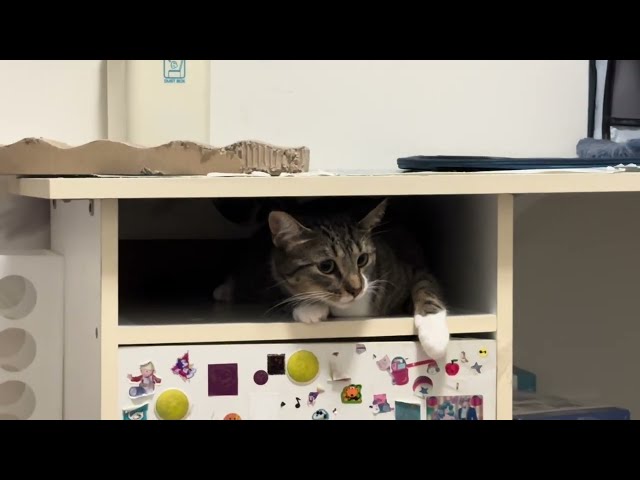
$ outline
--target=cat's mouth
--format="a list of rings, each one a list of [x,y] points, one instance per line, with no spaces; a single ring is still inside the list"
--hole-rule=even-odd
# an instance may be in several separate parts
[[[338,299],[338,304],[343,305],[348,305],[354,302],[356,298],[350,295],[348,296],[343,296]]]
[[[336,307],[341,308],[345,308],[351,305],[362,298],[365,294],[367,290],[362,290],[359,294],[355,296],[348,294],[343,295],[339,297],[335,303],[334,301]]]

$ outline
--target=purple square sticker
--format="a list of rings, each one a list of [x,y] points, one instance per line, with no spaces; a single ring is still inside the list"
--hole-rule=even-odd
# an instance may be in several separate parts
[[[210,364],[208,367],[208,396],[238,396],[238,368],[237,364]]]

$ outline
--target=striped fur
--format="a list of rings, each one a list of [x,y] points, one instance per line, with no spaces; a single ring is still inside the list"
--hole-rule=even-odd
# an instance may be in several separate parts
[[[446,307],[438,284],[427,268],[422,250],[413,236],[400,227],[392,227],[382,223],[387,204],[386,199],[359,221],[355,221],[346,214],[326,216],[294,216],[280,211],[271,211],[268,221],[273,245],[269,253],[269,274],[272,280],[271,288],[260,290],[263,302],[267,291],[274,307],[288,307],[296,320],[308,323],[323,321],[329,317],[386,316],[413,313],[421,342],[430,356],[442,355],[448,339],[446,328]],[[247,301],[247,292],[237,291],[248,287],[247,281],[242,288],[238,276],[216,290],[216,299]],[[444,319],[444,331],[439,327],[437,346],[429,345],[431,318]],[[257,266],[253,264],[253,269],[249,269],[254,280],[259,277]],[[235,291],[230,293],[232,285]]]

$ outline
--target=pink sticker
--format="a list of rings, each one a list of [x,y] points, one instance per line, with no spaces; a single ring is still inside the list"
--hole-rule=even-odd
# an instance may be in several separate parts
[[[409,374],[408,367],[406,361],[403,357],[394,357],[391,363],[391,368],[392,384],[399,386],[407,384],[409,381]]]
[[[391,365],[391,361],[388,355],[386,355],[381,359],[376,361],[378,368],[382,371],[388,371]]]
[[[376,415],[383,413],[391,413],[395,408],[391,407],[387,399],[387,394],[373,394],[373,400],[372,405],[370,405],[373,414]]]

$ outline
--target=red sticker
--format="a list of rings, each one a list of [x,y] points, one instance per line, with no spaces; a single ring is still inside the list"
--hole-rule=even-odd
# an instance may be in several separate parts
[[[460,365],[457,362],[459,361],[456,359],[454,359],[447,363],[445,367],[445,371],[449,376],[453,376],[457,375],[460,369]]]

